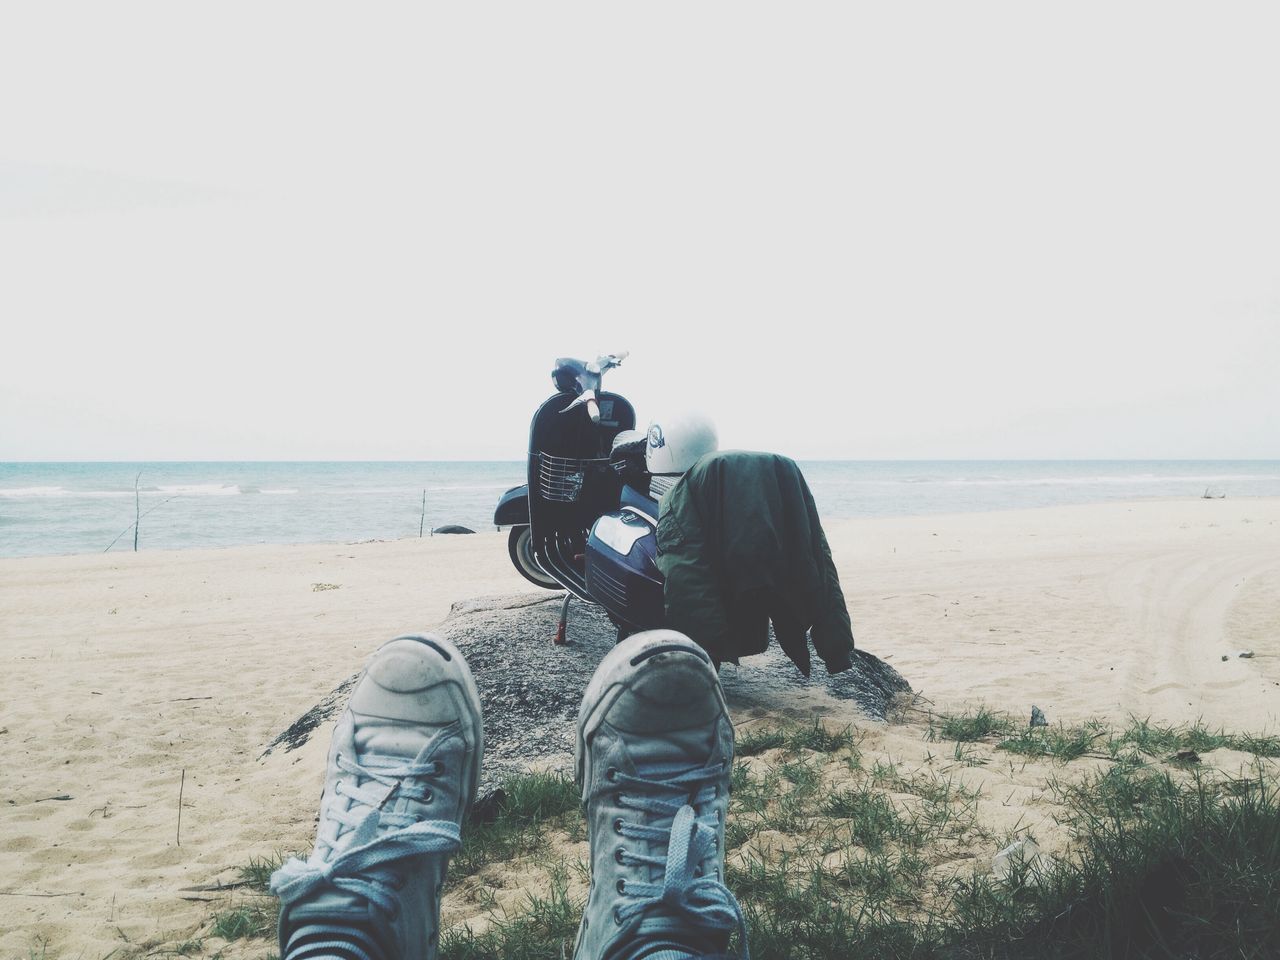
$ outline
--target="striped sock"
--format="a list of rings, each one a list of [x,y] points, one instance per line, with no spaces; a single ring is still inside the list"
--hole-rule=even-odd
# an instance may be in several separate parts
[[[332,924],[318,925],[303,925],[294,932],[287,945],[281,950],[282,960],[386,960],[382,947],[369,930],[361,926]]]

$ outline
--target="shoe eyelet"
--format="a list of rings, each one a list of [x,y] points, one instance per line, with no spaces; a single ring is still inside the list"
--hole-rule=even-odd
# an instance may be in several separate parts
[[[714,870],[714,874],[717,880],[721,879],[721,870],[718,866]]]
[[[620,846],[615,849],[614,856],[615,862],[621,865],[623,864],[624,847]]]
[[[610,767],[606,771],[605,777],[608,782],[617,782],[618,772],[616,768]]]
[[[425,791],[421,801],[422,803],[427,804],[431,803],[433,799],[433,794],[431,790]]]
[[[621,916],[619,907],[615,907],[613,910],[613,917],[616,925],[621,926],[623,925],[623,921]]]
[[[622,832],[623,821],[621,817],[617,817],[613,822],[613,828],[616,833],[621,834]]]
[[[720,787],[718,784],[713,786],[713,797],[719,798],[720,794]]]
[[[625,894],[625,889],[626,883],[625,879],[619,879],[616,884],[616,889],[619,894]]]
[[[699,866],[694,868],[693,875],[696,877],[702,877],[704,872],[701,866]]]
[[[716,835],[713,839],[713,850],[719,851],[719,839]]]

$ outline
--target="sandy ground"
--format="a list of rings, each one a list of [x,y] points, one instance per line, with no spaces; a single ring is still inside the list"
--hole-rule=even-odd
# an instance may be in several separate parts
[[[405,541],[0,560],[0,957],[100,957],[194,936],[210,913],[209,894],[183,889],[229,878],[253,857],[310,846],[325,746],[322,736],[295,753],[258,759],[266,742],[353,671],[379,642],[399,633],[430,628],[457,599],[527,589],[507,560],[503,534]],[[828,530],[861,646],[889,660],[939,710],[980,702],[1021,714],[1037,704],[1055,721],[1142,716],[1257,732],[1280,731],[1280,499],[1131,502],[1045,510],[831,523]],[[1036,769],[971,775],[1000,817],[1036,817]],[[861,722],[869,750],[883,750],[903,764],[923,763],[930,752],[917,727]]]

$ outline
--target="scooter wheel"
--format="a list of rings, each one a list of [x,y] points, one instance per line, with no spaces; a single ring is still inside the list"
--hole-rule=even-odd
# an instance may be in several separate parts
[[[527,525],[518,525],[511,528],[508,541],[510,558],[517,571],[526,579],[535,585],[548,589],[561,589],[560,584],[547,575],[537,563],[532,550],[531,528]]]

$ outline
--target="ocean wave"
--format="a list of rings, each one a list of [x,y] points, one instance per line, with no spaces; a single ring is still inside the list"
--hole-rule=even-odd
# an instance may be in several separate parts
[[[1116,485],[1137,485],[1194,483],[1223,483],[1280,480],[1280,477],[1261,475],[1212,475],[1200,476],[1194,475],[1172,476],[1149,474],[1139,475],[1076,477],[976,478],[956,478],[933,481],[947,486],[1010,486],[1014,485],[1033,486]]]
[[[59,486],[38,486],[34,487],[12,488],[0,489],[0,498],[15,499],[60,498],[105,498],[128,497],[134,496],[134,490],[116,490],[112,491],[92,490],[84,491],[72,490]]]
[[[257,492],[259,492],[264,495],[287,495],[296,494],[300,491],[296,488],[263,488]]]
[[[241,488],[237,485],[211,484],[178,484],[174,485],[160,485],[155,488],[156,492],[170,496],[232,496],[241,494]]]
[[[45,497],[68,496],[70,492],[61,487],[45,487],[31,487],[0,489],[0,497],[22,498],[33,497]]]
[[[902,486],[982,487],[1041,486],[1154,485],[1201,483],[1208,484],[1271,483],[1280,482],[1280,476],[1251,474],[1191,475],[1132,474],[1134,475],[1065,477],[1058,476],[1030,477],[909,477],[895,478],[821,477],[808,479],[810,486],[816,488],[859,486],[897,487]]]

